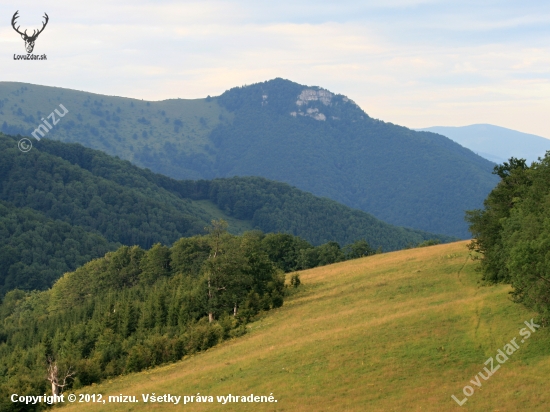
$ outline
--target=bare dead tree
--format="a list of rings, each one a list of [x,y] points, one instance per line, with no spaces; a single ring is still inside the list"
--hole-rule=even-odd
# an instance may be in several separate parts
[[[211,240],[211,244],[213,252],[211,251],[208,259],[215,259],[221,251],[222,239],[222,235],[226,232],[228,225],[226,221],[222,219],[218,220],[211,220],[211,227],[206,227],[205,230],[209,232]],[[210,270],[208,274],[207,287],[208,285],[208,301],[211,303],[213,299],[213,288],[211,283],[212,281],[212,271]],[[209,323],[212,323],[214,320],[214,314],[210,308],[208,313],[209,319]],[[217,288],[217,292],[225,290],[225,286],[221,288]]]
[[[76,372],[71,371],[71,367],[68,368],[65,374],[60,374],[60,371],[57,362],[50,357],[48,359],[47,380],[50,381],[52,389],[52,395],[56,395],[59,396],[63,389],[67,384],[67,380],[73,378]],[[63,375],[63,378],[61,379],[60,375]]]

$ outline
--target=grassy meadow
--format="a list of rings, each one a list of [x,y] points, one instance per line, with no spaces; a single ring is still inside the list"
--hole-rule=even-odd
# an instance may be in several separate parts
[[[478,388],[468,382],[485,367],[484,362],[513,338],[535,314],[510,301],[508,286],[487,287],[479,284],[478,262],[471,259],[465,242],[455,243],[382,254],[300,272],[302,286],[279,308],[249,326],[249,334],[173,364],[84,388],[78,393],[101,393],[105,395],[136,395],[141,403],[72,404],[63,410],[115,411],[174,410],[181,408],[192,411],[459,411],[547,411],[550,400],[547,382],[550,371],[550,358],[547,354],[548,328],[539,329],[486,381]],[[216,395],[274,395],[278,403],[216,403]],[[180,405],[141,402],[141,394],[182,395]],[[183,403],[183,395],[214,395],[214,403]],[[466,385],[474,387],[474,393],[463,406],[458,406],[451,395],[463,400],[462,388]]]
[[[11,128],[4,132],[14,134],[18,133],[30,137],[32,131],[38,127],[41,118],[45,118],[62,104],[69,112],[66,116],[59,120],[59,124],[50,130],[45,138],[69,142],[77,142],[132,162],[143,167],[151,167],[152,162],[160,169],[171,166],[165,159],[167,153],[179,153],[179,161],[185,163],[181,156],[188,154],[199,155],[211,159],[209,134],[222,121],[230,121],[233,117],[229,112],[218,105],[215,99],[173,99],[152,102],[115,96],[108,96],[68,89],[35,85],[13,82],[0,82],[0,94],[3,98],[0,102],[0,129],[5,121]],[[189,171],[187,178],[202,178],[199,174]],[[158,155],[153,159],[147,158],[153,153]],[[33,138],[33,143],[39,145]]]

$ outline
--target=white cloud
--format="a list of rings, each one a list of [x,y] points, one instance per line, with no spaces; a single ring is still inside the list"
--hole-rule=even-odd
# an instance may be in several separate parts
[[[48,54],[48,62],[24,62],[11,60],[14,53],[24,54],[23,42],[8,24],[0,27],[0,67],[3,80],[28,82],[145,99],[194,98],[220,94],[230,87],[282,77],[310,85],[318,85],[349,96],[374,117],[412,127],[490,123],[550,137],[550,126],[546,121],[550,101],[550,5],[512,5],[507,1],[474,2],[394,0],[390,2],[368,1],[284,1],[280,2],[236,1],[120,1],[115,4],[106,0],[90,3],[63,0],[39,2],[27,0],[18,3],[21,27],[39,27],[44,10],[51,16],[49,25],[36,42],[35,54]],[[1,15],[12,16],[14,7],[3,4],[0,8]]]

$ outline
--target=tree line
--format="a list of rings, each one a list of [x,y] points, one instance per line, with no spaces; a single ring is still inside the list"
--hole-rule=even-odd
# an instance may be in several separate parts
[[[550,152],[546,152],[546,156],[528,166],[525,159],[510,158],[509,161],[495,167],[494,172],[501,180],[484,202],[484,209],[467,211],[467,219],[470,224],[470,230],[474,238],[470,245],[471,250],[481,253],[482,279],[488,283],[507,283],[512,285],[513,289],[512,295],[513,299],[540,313],[544,322],[548,322],[550,311],[550,261],[549,257],[550,243]]]
[[[249,231],[239,237],[228,233],[226,221],[216,219],[208,228],[208,234],[178,239],[170,248],[158,243],[147,250],[137,246],[123,246],[64,275],[49,290],[28,292],[17,289],[6,294],[0,307],[0,406],[5,410],[16,410],[16,405],[6,401],[11,393],[23,395],[74,389],[112,377],[179,360],[185,355],[205,350],[223,341],[246,333],[246,324],[261,313],[282,306],[289,287],[297,287],[302,283],[297,270],[374,254],[374,250],[363,239],[341,249],[335,241],[315,247],[302,239],[288,234],[264,234],[258,231]],[[290,281],[285,287],[285,272],[291,272]]]

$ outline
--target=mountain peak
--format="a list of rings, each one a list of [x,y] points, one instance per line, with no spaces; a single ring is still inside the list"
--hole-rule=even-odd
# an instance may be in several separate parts
[[[469,236],[463,210],[478,208],[499,179],[490,173],[494,165],[448,139],[433,133],[418,132],[371,118],[347,97],[319,87],[303,85],[281,78],[232,89],[215,98],[150,102],[30,85],[0,83],[0,130],[8,134],[30,136],[40,123],[40,118],[61,103],[71,112],[46,134],[48,139],[80,143],[177,179],[193,179],[240,176],[259,176],[288,183],[314,194],[330,198],[370,213],[389,223],[462,237]],[[246,209],[250,199],[243,198],[238,208]]]
[[[347,97],[317,86],[306,86],[281,78],[276,78],[268,81],[231,89],[222,94],[218,99],[220,104],[231,111],[257,109],[261,109],[278,112],[280,114],[297,118],[302,117],[308,117],[318,121],[339,121],[345,119],[352,121],[356,121],[368,119],[368,115],[359,108],[352,100]]]

